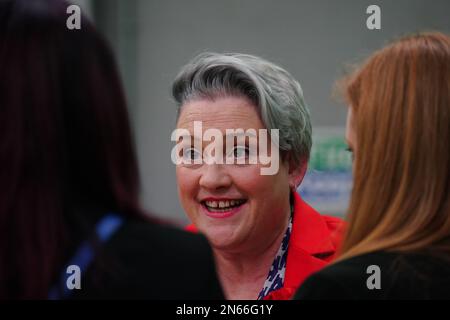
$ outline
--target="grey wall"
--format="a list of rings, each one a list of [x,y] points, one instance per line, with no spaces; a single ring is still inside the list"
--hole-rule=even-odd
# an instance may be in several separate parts
[[[345,122],[345,109],[331,98],[331,92],[334,81],[341,75],[345,64],[357,61],[395,36],[426,29],[435,29],[450,33],[450,0],[425,0],[381,1],[351,0],[342,1],[318,0],[169,0],[160,1],[144,0],[138,1],[122,0],[104,1],[104,5],[100,10],[110,10],[108,3],[127,3],[126,9],[117,11],[118,16],[119,30],[115,30],[117,51],[127,87],[136,139],[143,185],[142,200],[146,208],[164,216],[186,222],[176,192],[175,169],[169,158],[172,145],[170,136],[175,124],[175,106],[170,97],[171,82],[181,66],[196,54],[204,50],[244,52],[261,56],[281,65],[291,72],[301,83],[311,111],[314,126],[343,126]],[[366,7],[371,4],[380,4],[382,12],[382,30],[372,32],[366,28]],[[128,33],[119,31],[128,28]],[[111,27],[105,31],[111,32]]]

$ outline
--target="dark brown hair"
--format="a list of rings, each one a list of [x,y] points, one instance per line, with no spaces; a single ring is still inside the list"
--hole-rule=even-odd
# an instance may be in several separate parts
[[[0,298],[45,298],[52,281],[60,271],[62,260],[66,253],[67,228],[66,213],[75,207],[92,205],[134,216],[141,216],[138,204],[138,171],[128,118],[125,100],[113,55],[103,39],[83,16],[81,30],[67,30],[66,25],[66,2],[53,0],[1,0],[0,6],[0,231]]]

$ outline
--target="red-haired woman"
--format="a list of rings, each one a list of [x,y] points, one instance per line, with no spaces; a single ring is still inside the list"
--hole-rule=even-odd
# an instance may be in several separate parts
[[[345,83],[345,94],[349,104],[347,130],[347,140],[354,153],[354,183],[346,233],[338,260],[332,265],[310,277],[297,292],[297,299],[450,299],[450,61],[450,36],[435,32],[415,35],[401,39],[373,54]]]

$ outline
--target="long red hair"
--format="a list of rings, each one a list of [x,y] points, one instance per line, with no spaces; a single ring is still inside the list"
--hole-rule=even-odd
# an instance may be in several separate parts
[[[354,168],[354,184],[349,209],[348,223],[339,260],[373,251],[416,251],[431,249],[450,252],[450,38],[442,33],[435,32],[415,35],[403,38],[376,52],[358,69],[345,80],[345,95],[352,110],[356,137],[356,150]]]

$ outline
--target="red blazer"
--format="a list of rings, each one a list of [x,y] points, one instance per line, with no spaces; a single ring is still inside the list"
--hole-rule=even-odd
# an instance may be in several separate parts
[[[341,240],[341,236],[343,231],[343,221],[339,218],[321,215],[314,209],[301,199],[299,194],[295,192],[294,201],[294,210],[292,230],[289,243],[284,283],[283,288],[271,292],[263,299],[268,300],[288,300],[293,296],[300,285],[308,276],[326,266],[334,257]],[[196,232],[195,226],[189,225],[186,230]]]

